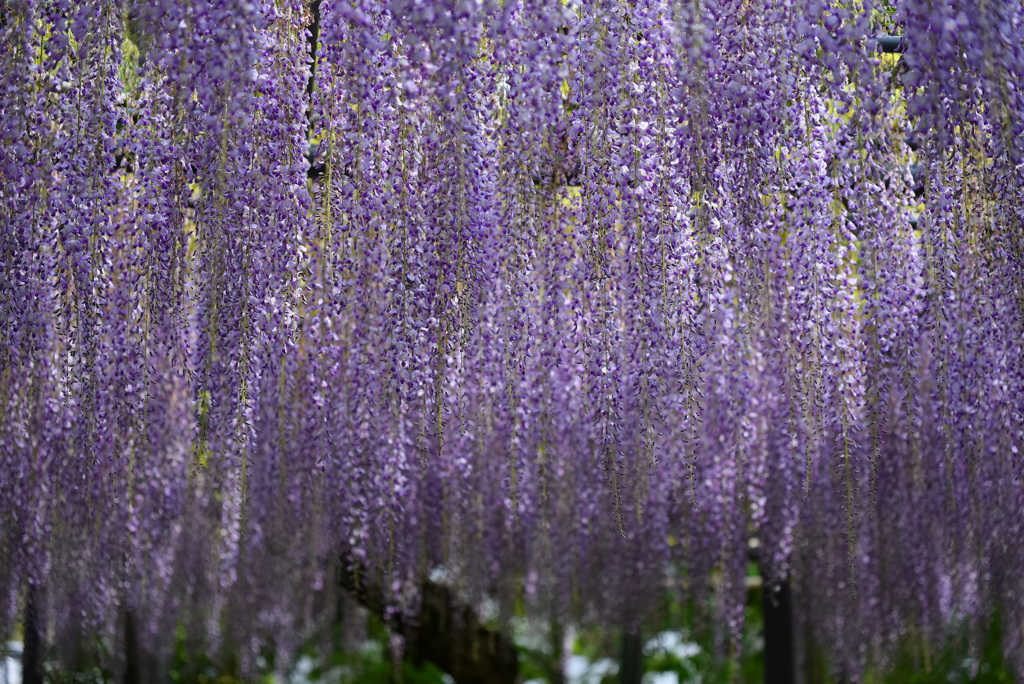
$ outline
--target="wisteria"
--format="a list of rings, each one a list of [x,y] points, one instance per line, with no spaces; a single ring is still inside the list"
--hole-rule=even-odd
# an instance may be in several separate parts
[[[332,618],[337,592],[373,589],[387,620],[414,619],[426,580],[443,582],[469,605],[493,599],[501,619],[518,610],[565,623],[641,628],[673,585],[718,629],[727,655],[740,649],[749,549],[756,543],[767,582],[791,581],[837,675],[851,681],[885,663],[903,637],[937,647],[954,629],[982,630],[998,619],[1008,663],[1024,678],[1024,216],[1024,6],[1017,0],[830,3],[819,0],[288,0],[266,1],[3,0],[0,15],[0,625],[8,634],[32,606],[54,658],[73,668],[89,642],[117,669],[128,639],[159,672],[183,639],[249,677],[267,652],[280,670]],[[901,36],[898,54],[880,52],[876,35]]]

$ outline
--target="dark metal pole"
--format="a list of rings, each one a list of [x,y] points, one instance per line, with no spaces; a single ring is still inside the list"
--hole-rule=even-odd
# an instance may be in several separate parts
[[[793,684],[795,679],[793,626],[790,589],[788,580],[783,580],[774,588],[767,584],[763,585],[764,651],[764,660],[765,684]]]
[[[644,672],[643,651],[643,643],[639,628],[624,628],[622,635],[622,656],[620,668],[620,684],[641,684]]]
[[[123,684],[141,684],[140,672],[139,651],[136,625],[133,612],[129,610],[124,613],[124,627],[125,667],[123,679]]]
[[[550,625],[550,643],[552,651],[552,655],[551,668],[549,674],[549,684],[566,684],[566,679],[564,671],[564,631],[558,618],[552,618]]]
[[[22,655],[22,684],[43,684],[44,680],[42,624],[40,618],[40,591],[34,584],[30,583],[27,592],[23,627],[24,633],[24,639]]]

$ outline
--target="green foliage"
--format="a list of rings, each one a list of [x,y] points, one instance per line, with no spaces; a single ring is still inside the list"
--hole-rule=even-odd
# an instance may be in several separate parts
[[[207,684],[283,684],[287,682],[329,682],[377,684],[445,684],[451,680],[440,668],[428,662],[418,666],[403,661],[401,677],[396,679],[389,644],[390,634],[385,624],[376,615],[367,617],[365,640],[343,647],[339,632],[335,649],[329,658],[321,659],[312,644],[299,651],[299,662],[285,679],[276,678],[273,653],[269,650],[261,661],[258,676],[247,680],[237,675],[237,662],[217,662],[188,639],[184,626],[179,625],[168,678],[173,682]],[[699,608],[667,593],[661,634],[677,634],[693,652],[681,653],[679,649],[650,647],[652,634],[645,634],[649,648],[645,649],[645,673],[676,673],[679,682],[710,684],[760,683],[764,680],[764,631],[761,587],[754,587],[748,592],[740,653],[722,652],[728,637],[715,631],[714,622],[700,616],[708,607]],[[917,634],[907,634],[898,646],[890,663],[870,665],[863,679],[866,684],[1009,684],[1014,681],[1003,659],[1001,626],[997,616],[984,634],[973,634],[965,626],[950,637],[940,652],[929,651]],[[555,662],[542,625],[525,623],[526,629],[516,630],[521,678],[525,681],[552,681]],[[110,661],[102,644],[97,640],[91,647],[86,644],[76,657],[79,665],[75,671],[47,662],[47,679],[55,684],[116,682],[116,674],[97,663]],[[608,659],[618,662],[621,651],[620,634],[607,630],[586,627],[575,632],[572,654],[583,657],[592,664]],[[837,684],[822,653],[813,654],[819,665],[809,677],[810,684]],[[618,684],[618,676],[614,669],[603,676],[600,684]]]
[[[1015,681],[1004,661],[999,617],[995,616],[985,635],[972,634],[966,627],[949,639],[940,653],[934,654],[921,645],[920,640],[908,635],[899,646],[894,661],[884,674],[872,673],[865,679],[866,684],[932,684],[936,682],[947,682],[951,684],[1009,684]]]

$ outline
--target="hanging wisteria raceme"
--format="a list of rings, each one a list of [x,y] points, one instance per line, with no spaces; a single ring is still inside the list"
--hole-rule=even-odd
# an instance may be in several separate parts
[[[523,609],[547,620],[637,629],[656,616],[667,588],[678,588],[716,630],[723,653],[739,653],[751,540],[769,583],[791,579],[838,675],[854,680],[906,638],[937,646],[951,633],[1001,620],[1004,652],[1024,676],[1024,590],[1019,579],[1024,435],[1024,7],[1010,1],[843,6],[811,1],[401,2],[397,1],[6,2],[0,5],[0,454],[0,624],[9,632],[30,604],[41,616],[56,659],[73,669],[92,657],[124,669],[126,644],[163,672],[175,648],[195,649],[247,677],[269,651],[278,670],[334,620],[334,596],[343,588],[373,600],[392,624],[415,620],[424,581],[440,579],[472,606],[494,598],[500,621]],[[874,35],[902,34],[901,55],[877,53]]]

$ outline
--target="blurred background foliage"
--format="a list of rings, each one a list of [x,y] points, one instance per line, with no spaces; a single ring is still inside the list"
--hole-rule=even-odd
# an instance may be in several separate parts
[[[729,640],[691,605],[685,605],[673,592],[666,592],[664,618],[659,630],[643,634],[643,684],[676,684],[686,682],[705,684],[755,683],[764,681],[763,589],[752,581],[746,604],[741,653],[722,653],[722,645]],[[269,652],[256,665],[261,674],[251,681],[261,684],[453,684],[456,680],[428,661],[418,665],[395,657],[391,647],[392,635],[381,619],[349,599],[344,618],[334,628],[334,648],[308,643],[293,664],[278,664]],[[623,641],[621,632],[599,629],[565,629],[561,668],[551,646],[550,626],[516,616],[505,628],[513,636],[519,655],[520,679],[525,684],[618,684],[624,680],[619,671]],[[864,681],[870,684],[930,684],[939,682],[993,684],[1013,683],[1013,677],[1004,665],[997,618],[986,635],[963,632],[950,637],[942,653],[925,653],[911,634],[906,636],[893,662],[871,668]],[[183,627],[179,632],[169,678],[174,682],[208,684],[242,684],[246,681],[223,673],[225,668],[190,650]],[[798,681],[807,684],[846,684],[830,674],[827,658],[818,652],[801,664]],[[116,682],[115,675],[93,666],[74,673],[49,669],[47,678],[54,683]],[[20,684],[15,646],[12,642],[0,684]]]
[[[251,681],[261,684],[453,684],[456,680],[428,661],[418,665],[403,659],[397,673],[391,634],[382,619],[349,601],[345,618],[334,629],[334,649],[307,643],[294,663],[279,667],[269,652],[257,665],[260,673],[253,681],[223,674],[224,668],[189,650],[183,629],[179,629],[175,657],[169,670],[172,682],[208,684],[240,684]],[[674,595],[666,592],[665,616],[660,631],[643,635],[643,684],[724,684],[764,682],[764,627],[762,611],[762,588],[753,583],[746,602],[742,653],[721,653],[721,644],[727,640]],[[619,671],[623,643],[621,633],[601,629],[563,630],[565,649],[559,666],[551,645],[550,625],[515,617],[506,628],[514,638],[519,656],[520,680],[526,684],[619,684],[624,681]],[[1003,660],[998,617],[986,634],[952,633],[941,653],[929,653],[920,647],[920,641],[907,634],[892,663],[871,667],[864,680],[866,684],[1008,684],[1014,681]],[[117,682],[115,674],[94,666],[71,672],[49,668],[47,678],[56,684]],[[827,658],[818,651],[801,664],[797,681],[806,684],[846,684],[830,674]],[[20,643],[10,642],[0,684],[21,684],[17,657]]]

